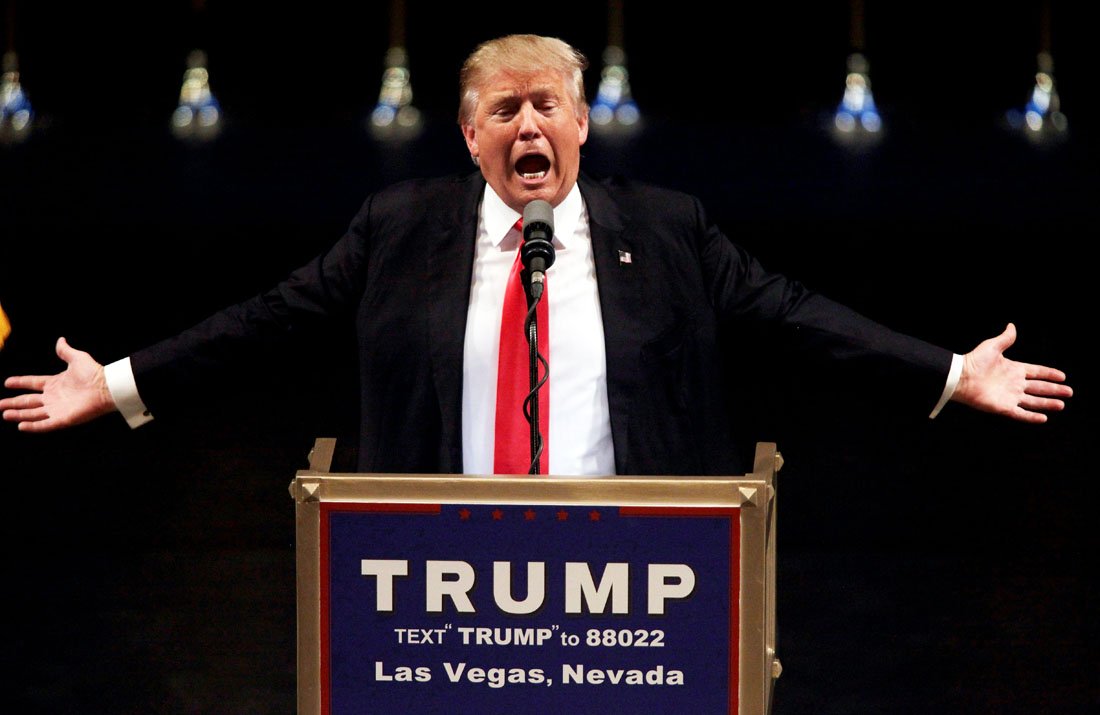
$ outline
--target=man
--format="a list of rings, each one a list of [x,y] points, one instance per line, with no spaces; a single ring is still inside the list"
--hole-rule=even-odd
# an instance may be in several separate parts
[[[370,472],[497,472],[494,453],[501,305],[521,233],[513,226],[529,202],[540,198],[554,206],[557,261],[548,273],[550,356],[549,474],[735,474],[744,471],[730,437],[729,408],[718,386],[722,369],[719,340],[747,322],[765,324],[809,361],[840,361],[863,386],[890,394],[899,409],[935,415],[947,399],[1026,422],[1042,422],[1072,394],[1060,370],[1012,361],[1002,354],[1016,339],[1013,325],[964,356],[900,335],[763,268],[710,224],[696,199],[674,192],[624,181],[596,182],[580,174],[580,149],[588,135],[588,109],[583,92],[584,57],[558,39],[511,35],[479,46],[462,67],[459,125],[479,173],[466,177],[406,182],[369,197],[341,241],[268,293],[223,311],[181,334],[105,367],[60,339],[56,351],[68,368],[58,375],[10,377],[5,386],[33,392],[0,400],[5,419],[32,433],[60,429],[120,410],[134,426],[186,400],[211,378],[263,359],[268,350],[343,318],[353,320],[359,348],[361,429],[358,468]]]

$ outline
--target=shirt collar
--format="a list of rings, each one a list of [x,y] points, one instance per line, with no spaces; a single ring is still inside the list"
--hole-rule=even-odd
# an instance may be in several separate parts
[[[490,185],[486,184],[482,205],[482,219],[484,228],[494,247],[499,247],[521,215],[508,206],[495,192]],[[578,186],[576,182],[563,201],[553,210],[554,218],[554,245],[559,248],[566,248],[580,220],[584,210],[584,203]]]

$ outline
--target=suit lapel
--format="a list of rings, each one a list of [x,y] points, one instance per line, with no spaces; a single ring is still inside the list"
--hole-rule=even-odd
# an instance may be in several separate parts
[[[644,247],[634,241],[628,217],[624,216],[605,188],[582,175],[580,185],[588,212],[606,348],[607,385],[613,444],[615,452],[616,473],[629,474],[632,467],[628,460],[628,429],[631,405],[641,370],[639,362],[642,336],[646,334],[644,326],[642,283],[638,262],[646,260]]]
[[[429,346],[431,352],[432,372],[441,412],[440,472],[462,472],[462,441],[461,408],[463,377],[463,351],[476,237],[478,208],[485,183],[478,173],[456,181],[453,194],[454,200],[447,202],[437,211],[438,229],[428,243]]]

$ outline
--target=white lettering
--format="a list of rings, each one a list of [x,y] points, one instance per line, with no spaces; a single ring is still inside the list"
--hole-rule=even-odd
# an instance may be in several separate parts
[[[687,564],[650,564],[648,574],[648,614],[665,614],[665,601],[669,599],[680,599],[688,597],[693,591],[695,586],[695,573]]]
[[[551,628],[465,627],[461,626],[456,629],[461,636],[463,645],[491,645],[504,646],[509,645],[532,646],[541,646],[552,637],[553,633]]]
[[[465,663],[459,663],[455,669],[450,662],[444,662],[444,668],[450,681],[453,682],[458,682],[461,678],[466,667]]]
[[[475,582],[475,572],[470,564],[464,561],[436,561],[428,560],[426,564],[426,608],[428,612],[438,613],[443,611],[443,599],[445,595],[450,598],[458,612],[473,613],[475,609],[468,595]],[[451,580],[444,579],[448,575],[458,577]]]
[[[385,672],[385,667],[383,661],[375,661],[375,680],[378,682],[429,682],[431,679],[431,669],[423,666],[414,668],[407,666],[399,666],[395,668],[392,675]]]
[[[590,614],[604,614],[609,598],[612,603],[612,614],[627,614],[629,610],[629,563],[608,563],[605,567],[598,587],[594,582],[589,564],[584,562],[566,562],[565,567],[565,612],[569,614],[583,613],[581,604],[582,596]]]
[[[393,611],[393,580],[395,576],[408,576],[408,560],[390,560],[362,559],[361,564],[361,575],[377,577],[376,611]]]
[[[566,562],[564,566],[563,605],[565,614],[630,614],[630,564],[625,562],[605,563],[598,579],[593,574],[593,565],[586,562]],[[445,599],[449,599],[457,613],[477,613],[470,596],[478,579],[472,563],[459,560],[426,560],[425,565],[425,607],[427,613],[443,613]],[[545,608],[547,595],[545,562],[527,562],[526,590],[521,600],[514,597],[512,562],[495,560],[491,577],[495,605],[503,614],[528,615]],[[664,615],[669,600],[686,599],[693,594],[696,584],[696,573],[689,564],[677,563],[647,564],[647,614]],[[408,560],[388,559],[361,559],[360,574],[376,581],[376,611],[394,612],[395,578],[408,576],[410,566]],[[417,629],[396,629],[404,642],[412,644],[442,643],[440,629]],[[461,629],[465,644],[475,640],[478,645],[501,644],[501,637],[489,629]],[[530,644],[531,630],[517,631],[506,638],[519,645]],[[540,632],[533,636],[541,642],[549,637]]]
[[[616,685],[623,683],[630,685],[684,685],[684,672],[677,669],[665,670],[665,666],[658,665],[651,669],[644,671],[637,669],[586,669],[582,663],[574,666],[562,664],[562,684],[581,684],[598,685],[607,684]]]
[[[506,613],[521,615],[533,613],[541,607],[545,598],[545,562],[527,562],[527,594],[525,599],[521,601],[514,600],[511,593],[511,562],[505,561],[496,561],[493,565],[493,584],[494,598],[500,609]]]

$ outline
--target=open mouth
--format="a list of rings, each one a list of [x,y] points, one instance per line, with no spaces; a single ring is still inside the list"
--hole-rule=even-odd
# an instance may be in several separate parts
[[[525,180],[536,180],[545,178],[550,167],[551,162],[548,158],[540,154],[529,154],[522,157],[516,162],[515,169],[518,174]]]

